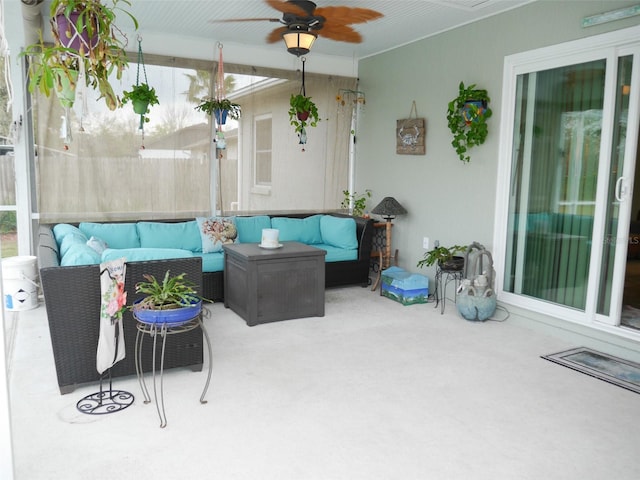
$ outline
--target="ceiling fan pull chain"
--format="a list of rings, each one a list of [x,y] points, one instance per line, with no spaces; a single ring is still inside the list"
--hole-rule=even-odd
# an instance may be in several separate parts
[[[306,59],[305,57],[301,57],[302,67],[302,83],[300,93],[304,96],[306,96],[305,81],[305,65]]]

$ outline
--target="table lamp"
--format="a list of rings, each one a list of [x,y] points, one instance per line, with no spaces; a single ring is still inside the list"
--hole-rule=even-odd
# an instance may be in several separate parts
[[[385,197],[376,207],[371,210],[371,213],[382,216],[386,221],[386,246],[385,265],[381,265],[380,269],[388,267],[390,262],[391,254],[391,222],[396,216],[406,214],[407,212],[405,208],[393,197]]]

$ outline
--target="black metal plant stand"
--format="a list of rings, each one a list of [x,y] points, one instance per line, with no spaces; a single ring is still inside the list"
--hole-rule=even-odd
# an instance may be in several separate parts
[[[210,339],[202,319],[203,313],[199,312],[197,316],[179,324],[173,325],[165,323],[146,323],[140,320],[134,310],[134,317],[137,321],[137,331],[135,349],[136,370],[138,379],[144,398],[144,404],[151,403],[151,397],[145,381],[142,365],[142,352],[144,336],[148,335],[153,339],[152,364],[153,392],[157,411],[160,421],[160,428],[167,427],[167,419],[164,402],[164,361],[166,340],[168,335],[184,333],[197,328],[201,329],[205,338],[207,346],[209,365],[207,377],[200,399],[200,404],[206,404],[205,396],[209,387],[212,373],[212,355]],[[159,380],[160,385],[158,389],[156,378],[156,354],[158,336],[162,339],[160,359]]]
[[[460,283],[463,277],[463,272],[461,269],[455,270],[447,269],[443,269],[438,265],[436,269],[435,282],[435,303],[434,308],[437,308],[440,303],[441,314],[443,315],[445,308],[447,284],[454,281],[454,291],[456,291],[459,283]]]

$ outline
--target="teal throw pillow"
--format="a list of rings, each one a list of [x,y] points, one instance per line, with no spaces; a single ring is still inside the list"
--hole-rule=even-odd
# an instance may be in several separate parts
[[[202,244],[202,253],[209,253],[222,251],[223,244],[230,244],[235,243],[238,237],[238,232],[233,217],[197,217],[196,219],[200,233]]]
[[[124,257],[127,262],[144,261],[160,260],[182,258],[191,258],[194,254],[189,251],[180,249],[158,248],[134,248],[130,249],[106,249],[102,254],[101,258],[103,263],[109,261]]]
[[[137,222],[137,228],[142,248],[168,248],[188,250],[194,252],[202,252],[202,242],[197,221],[195,220],[183,222]]]
[[[241,243],[260,243],[262,239],[262,230],[272,228],[270,217],[265,215],[259,215],[255,216],[242,217],[238,216],[234,218],[238,233],[238,241]]]
[[[330,215],[323,215],[320,222],[322,238],[324,243],[337,247],[347,249],[358,249],[358,244],[356,230],[356,221],[352,218],[341,218]]]
[[[115,248],[119,249],[126,248],[137,248],[141,246],[138,235],[137,228],[135,223],[100,223],[84,222],[79,225],[80,230],[89,238],[92,236],[99,238],[105,241],[109,248]]]
[[[322,215],[314,215],[309,217],[303,218],[273,217],[271,220],[272,228],[279,230],[279,241],[296,241],[310,245],[323,243],[320,226],[320,222]]]
[[[80,235],[84,235],[79,228],[73,225],[69,224],[58,224],[53,227],[54,236],[57,242],[58,246],[61,246],[63,240],[66,235],[74,233]]]
[[[66,253],[62,256],[60,264],[62,266],[71,266],[86,265],[101,264],[101,256],[94,250],[85,243],[78,243],[70,246]]]
[[[78,244],[86,244],[87,238],[81,233],[76,233],[71,232],[63,236],[61,243],[60,241],[59,249],[61,257],[67,253],[71,246]]]

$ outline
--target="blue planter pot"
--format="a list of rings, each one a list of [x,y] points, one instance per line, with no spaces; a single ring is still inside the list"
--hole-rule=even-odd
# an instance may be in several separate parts
[[[467,125],[473,122],[477,122],[478,118],[482,116],[487,107],[486,101],[474,100],[468,100],[465,104],[462,110],[462,115]]]
[[[228,110],[223,110],[215,109],[214,112],[214,116],[218,125],[225,125],[226,123],[227,118],[228,114]]]
[[[164,310],[155,310],[139,308],[138,305],[143,299],[139,299],[134,302],[133,307],[133,315],[140,322],[148,324],[164,324],[168,326],[177,326],[186,323],[199,315],[202,309],[202,301],[198,300],[187,306],[180,308]]]

